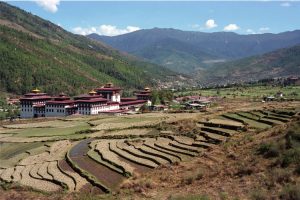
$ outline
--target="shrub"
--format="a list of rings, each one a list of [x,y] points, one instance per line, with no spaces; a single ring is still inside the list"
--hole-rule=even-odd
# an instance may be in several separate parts
[[[228,194],[224,192],[221,192],[219,195],[220,199],[223,200],[229,199],[228,198]]]
[[[184,184],[189,185],[193,183],[194,181],[194,177],[192,176],[188,176],[186,177],[183,179],[182,179],[181,183]]]
[[[283,167],[287,167],[291,164],[299,164],[300,162],[300,149],[290,149],[288,150],[284,153],[283,154],[281,157],[281,166]]]
[[[237,176],[241,177],[251,175],[253,173],[253,169],[250,167],[241,165],[238,170],[236,174]]]
[[[300,175],[300,164],[298,164],[295,170],[295,173],[299,175]]]
[[[292,139],[297,141],[300,142],[300,132],[293,131],[289,131],[288,133],[291,137]]]
[[[261,143],[258,149],[257,150],[258,154],[262,154],[262,155],[269,151],[270,147],[270,144],[266,143]]]
[[[275,143],[262,143],[258,149],[258,151],[257,149],[258,154],[264,155],[267,158],[278,157],[280,154],[280,150],[279,146],[274,144]]]
[[[251,192],[251,199],[256,200],[263,200],[267,199],[267,195],[265,191],[259,189],[255,189],[255,190]]]
[[[209,197],[206,195],[185,195],[183,196],[178,196],[172,197],[172,196],[167,199],[171,200],[209,200]]]
[[[203,178],[204,174],[202,170],[199,170],[197,173],[196,177],[194,178],[197,180],[199,180]]]
[[[271,177],[273,181],[273,182],[280,183],[280,184],[287,183],[291,181],[292,172],[286,169],[283,169],[279,168],[281,169],[276,169],[272,171],[271,176]]]
[[[280,197],[280,199],[289,200],[299,200],[300,198],[300,185],[288,185],[286,186],[285,186],[281,192]]]

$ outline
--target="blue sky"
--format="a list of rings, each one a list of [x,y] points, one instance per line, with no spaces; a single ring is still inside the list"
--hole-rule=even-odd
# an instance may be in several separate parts
[[[172,2],[148,1],[149,2],[135,1],[128,2],[122,1],[71,1],[49,0],[39,0],[39,2],[33,1],[7,1],[12,4],[34,14],[58,24],[69,31],[81,34],[88,34],[94,32],[104,35],[118,35],[141,29],[147,29],[156,27],[163,28],[174,28],[184,30],[209,32],[230,31],[242,34],[247,34],[271,32],[275,33],[300,29],[300,1],[294,1],[209,1]]]

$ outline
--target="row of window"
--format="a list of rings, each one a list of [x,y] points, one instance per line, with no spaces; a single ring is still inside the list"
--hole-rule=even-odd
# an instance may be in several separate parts
[[[64,108],[66,106],[64,105],[55,105],[57,104],[54,105],[50,104],[49,106],[47,103],[47,107],[60,108]]]
[[[57,109],[56,112],[60,113],[64,113],[66,111],[62,109]],[[46,112],[55,112],[54,109],[46,109]]]
[[[23,109],[22,107],[21,111],[24,112],[32,112],[32,109]],[[64,113],[66,111],[63,109],[57,109],[56,112],[60,113]],[[44,113],[45,111],[42,109],[37,109],[36,112],[39,113]],[[54,109],[46,109],[46,112],[51,112],[55,112]]]
[[[31,106],[29,105],[36,104],[43,104],[46,102],[44,101],[39,101],[35,102],[29,101],[21,101],[21,105],[26,106],[27,105]]]
[[[90,115],[90,112],[80,112],[79,110],[79,114],[88,115]]]
[[[32,104],[22,104],[22,107],[32,107]]]
[[[32,109],[23,109],[22,107],[22,112],[32,112]]]
[[[105,106],[108,104],[78,104],[78,107],[88,107],[101,106]]]

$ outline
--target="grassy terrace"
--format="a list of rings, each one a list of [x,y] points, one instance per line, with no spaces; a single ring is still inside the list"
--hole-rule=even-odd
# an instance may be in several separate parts
[[[229,88],[213,89],[207,89],[197,90],[185,92],[179,92],[175,94],[180,95],[186,95],[193,94],[197,95],[201,94],[203,96],[217,96],[229,98],[233,98],[252,99],[260,99],[264,97],[265,96],[269,96],[274,95],[278,92],[282,92],[283,93],[285,98],[292,99],[300,100],[300,96],[299,92],[300,90],[300,86],[289,86],[285,87],[275,86],[251,86],[249,87],[233,87]]]
[[[90,126],[88,124],[84,123],[80,123],[78,124],[70,127],[66,127],[44,128],[34,128],[16,129],[13,133],[18,137],[38,137],[45,136],[43,137],[50,136],[62,136],[71,135],[78,131],[82,131],[90,128]]]
[[[23,143],[16,145],[13,143],[0,143],[0,167],[12,167],[16,165],[19,161],[25,158],[30,155],[35,155],[43,152],[49,149],[46,145],[49,145],[50,143],[37,142],[35,143]]]
[[[90,192],[98,188],[99,193],[119,190],[120,184],[128,177],[147,172],[151,169],[183,161],[188,162],[209,149],[213,149],[221,143],[226,143],[231,137],[241,134],[246,135],[248,131],[255,131],[269,128],[283,123],[282,120],[289,120],[293,111],[284,110],[256,110],[246,112],[226,113],[222,116],[218,115],[211,116],[208,120],[199,114],[198,118],[193,118],[194,123],[190,130],[183,130],[177,125],[176,120],[182,120],[181,115],[161,114],[155,116],[151,114],[113,117],[93,116],[89,117],[69,118],[62,120],[51,120],[38,123],[32,121],[27,123],[6,125],[1,128],[1,134],[6,136],[0,138],[0,177],[3,182],[16,182],[35,189],[49,192],[60,191],[79,191],[85,188]],[[189,119],[189,113],[182,119]],[[249,127],[245,132],[245,122]],[[167,119],[166,123],[156,124]],[[94,127],[102,130],[94,131]],[[149,128],[149,124],[156,125]],[[43,139],[45,142],[38,141]]]
[[[217,134],[206,131],[201,131],[200,133],[205,139],[206,140],[211,140],[215,143],[218,143],[223,141],[227,139],[226,138],[228,137]],[[197,140],[203,141],[203,138],[200,139],[200,138]]]
[[[222,116],[224,116],[224,117],[228,116],[234,119],[241,120],[248,124],[250,125],[248,126],[258,129],[263,129],[270,128],[271,126],[267,124],[258,122],[254,119],[253,120],[251,119],[246,118],[241,116],[234,113],[228,113]]]

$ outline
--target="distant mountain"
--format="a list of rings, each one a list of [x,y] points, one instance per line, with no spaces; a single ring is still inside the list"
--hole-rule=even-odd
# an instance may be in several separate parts
[[[95,39],[103,42],[115,48],[143,58],[153,62],[167,67],[178,72],[191,73],[196,70],[205,68],[214,63],[242,58],[265,53],[278,49],[292,46],[300,44],[300,30],[275,34],[268,33],[262,34],[241,35],[230,32],[221,32],[209,33],[188,31],[184,31],[173,29],[167,29],[153,28],[155,29],[142,30],[122,35],[111,37],[94,34],[88,35],[89,38]]]
[[[280,77],[289,76],[300,76],[300,44],[292,47],[280,49],[263,55],[258,56],[254,56],[221,64],[218,64],[205,70],[201,70],[197,72],[196,78],[200,84],[223,84],[236,82],[240,82],[253,81],[268,78]]]
[[[147,85],[154,86],[160,80],[164,81],[169,76],[176,74],[160,66],[142,61],[113,49],[99,42],[66,31],[62,28],[50,22],[1,1],[0,3],[0,91],[15,93],[20,94],[30,91],[33,87],[38,87],[44,91],[51,93],[55,93],[63,91],[73,95],[101,85],[109,81],[126,88],[141,88]]]

